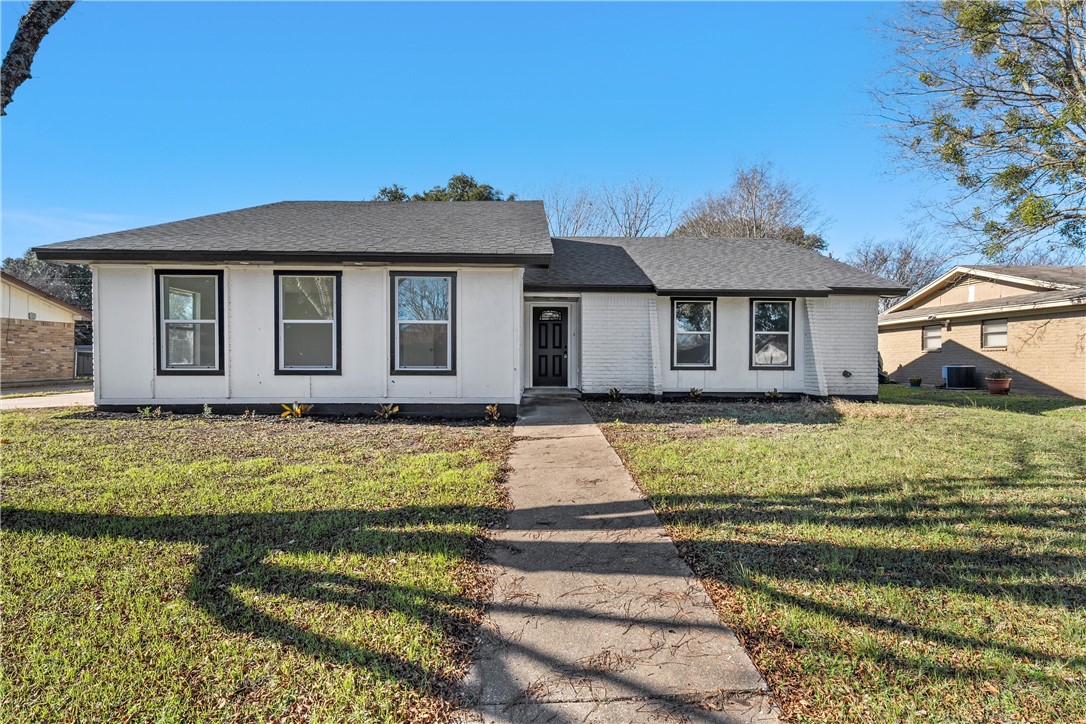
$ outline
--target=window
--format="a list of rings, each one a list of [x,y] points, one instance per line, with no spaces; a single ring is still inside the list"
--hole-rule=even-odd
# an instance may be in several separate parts
[[[159,373],[222,374],[222,292],[223,276],[221,271],[206,272],[190,271],[158,271],[156,275],[158,290],[158,315]]]
[[[794,369],[793,353],[794,345],[792,324],[794,300],[752,300],[751,324],[752,330],[752,353],[751,368],[769,368]]]
[[[277,272],[276,277],[276,332],[277,374],[338,374],[340,370],[340,330],[339,319],[341,274],[337,272]]]
[[[926,351],[941,351],[941,325],[931,325],[929,326],[924,326],[922,330],[922,349]]]
[[[393,351],[394,349],[393,372],[428,374],[453,374],[455,369],[455,331],[453,327],[455,287],[455,274],[409,273],[392,273]]]
[[[673,312],[672,369],[689,368],[713,369],[715,364],[713,336],[715,320],[715,302],[710,300],[672,300]]]
[[[994,320],[983,320],[981,328],[981,340],[982,348],[1006,348],[1008,345],[1008,319],[996,319]]]

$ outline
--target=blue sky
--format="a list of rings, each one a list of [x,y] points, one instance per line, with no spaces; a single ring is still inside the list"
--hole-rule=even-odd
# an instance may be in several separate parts
[[[867,89],[891,62],[891,48],[872,31],[875,21],[895,12],[895,5],[858,3],[590,4],[123,3],[79,2],[44,41],[30,79],[17,92],[2,127],[3,255],[16,255],[33,245],[286,199],[369,199],[381,186],[397,182],[414,192],[463,171],[523,198],[538,198],[547,186],[616,183],[636,174],[665,181],[682,206],[705,192],[724,188],[736,163],[766,159],[810,190],[832,221],[826,233],[834,254],[843,255],[864,237],[897,238],[926,180],[894,172],[889,148],[875,124]],[[0,2],[5,50],[27,2]]]

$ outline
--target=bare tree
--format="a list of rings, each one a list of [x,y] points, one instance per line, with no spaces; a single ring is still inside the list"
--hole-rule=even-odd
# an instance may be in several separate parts
[[[1059,0],[1040,2],[950,0],[907,4],[900,16],[885,28],[898,45],[896,66],[875,94],[888,123],[890,139],[899,147],[903,164],[950,181],[958,186],[939,213],[949,231],[960,234],[973,248],[991,258],[1025,254],[1030,244],[1086,248],[1086,11],[1081,1]]]
[[[673,223],[674,195],[655,179],[636,177],[618,186],[605,186],[599,197],[603,221],[601,233],[625,237],[662,236],[668,234]]]
[[[708,194],[696,201],[682,213],[675,236],[729,237],[736,238],[782,238],[803,247],[821,251],[827,246],[821,234],[825,224],[822,213],[809,192],[791,181],[778,176],[770,162],[761,162],[748,166],[736,166],[732,186],[722,194]]]
[[[555,237],[590,236],[602,234],[606,225],[605,210],[597,195],[584,186],[572,190],[560,184],[546,190],[543,195],[551,233]]]
[[[906,286],[913,291],[934,280],[949,267],[950,257],[946,249],[924,238],[919,230],[914,228],[903,238],[887,241],[864,240],[850,255],[846,260],[851,265]],[[898,299],[880,299],[880,311],[892,306]]]
[[[25,81],[31,77],[30,69],[41,42],[55,23],[61,19],[74,3],[74,0],[34,0],[20,20],[14,37],[0,68],[0,115],[6,115],[6,108],[12,100],[15,90]]]

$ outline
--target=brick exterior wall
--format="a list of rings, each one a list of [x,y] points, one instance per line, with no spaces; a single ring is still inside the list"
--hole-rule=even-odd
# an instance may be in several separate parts
[[[981,319],[950,320],[950,329],[942,328],[942,350],[929,352],[921,350],[921,323],[904,327],[884,328],[879,334],[879,347],[886,371],[898,382],[907,383],[909,376],[919,375],[925,385],[941,384],[941,368],[945,365],[960,364],[976,366],[979,386],[984,387],[983,379],[992,369],[1007,369],[1013,376],[1012,391],[1041,394],[1062,394],[1086,399],[1086,308],[1078,308],[1045,314],[1028,313],[1010,314],[991,313],[990,319],[1008,319],[1008,347],[1004,349],[981,349]]]
[[[808,330],[804,330],[808,355],[804,372],[804,380],[807,394],[825,396],[873,396],[878,394],[877,360],[878,337],[877,322],[877,297],[830,296],[826,298],[806,298]],[[851,376],[843,376],[846,370]]]
[[[659,390],[654,390],[653,327],[656,323],[656,296],[625,294],[585,294],[582,298],[582,331],[581,390],[591,394],[606,393],[611,387],[617,387],[627,394],[651,394]]]
[[[0,375],[5,383],[72,379],[74,375],[74,323],[0,318]]]

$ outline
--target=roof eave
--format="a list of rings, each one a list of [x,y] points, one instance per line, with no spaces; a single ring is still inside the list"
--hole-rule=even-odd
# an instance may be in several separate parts
[[[415,263],[438,264],[480,264],[545,267],[550,264],[552,254],[511,253],[507,254],[479,254],[385,253],[361,252],[349,253],[315,252],[270,253],[266,251],[157,250],[75,249],[38,247],[33,250],[41,260],[74,263],[129,262],[166,262],[223,263],[246,262],[277,263],[354,263],[364,262],[396,264]]]
[[[949,312],[940,312],[889,319],[879,317],[878,326],[892,326],[913,324],[938,320],[988,316],[1001,313],[1026,312],[1064,307],[1082,306],[1086,304],[1086,296],[1082,296],[1050,301],[1000,306],[996,305]]]
[[[659,296],[689,296],[712,297],[825,297],[832,293],[830,289],[825,288],[818,290],[755,289],[660,289],[656,291]]]

